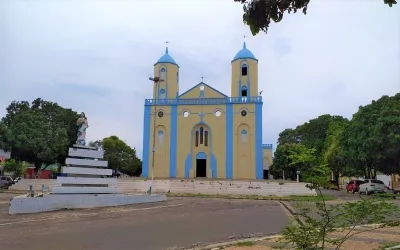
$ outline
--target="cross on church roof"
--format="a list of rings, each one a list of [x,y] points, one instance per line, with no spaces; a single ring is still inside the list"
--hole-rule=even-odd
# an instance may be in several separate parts
[[[203,83],[204,78],[203,73],[201,77],[202,81]]]

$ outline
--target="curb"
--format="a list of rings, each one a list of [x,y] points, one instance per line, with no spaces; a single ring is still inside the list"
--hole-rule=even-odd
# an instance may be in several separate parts
[[[279,235],[273,235],[271,236],[267,236],[255,238],[250,238],[239,240],[225,242],[212,244],[205,246],[201,247],[197,247],[188,249],[189,250],[215,250],[222,249],[228,246],[234,245],[238,243],[252,241],[250,242],[255,242],[264,240],[269,239],[278,238],[281,236]]]

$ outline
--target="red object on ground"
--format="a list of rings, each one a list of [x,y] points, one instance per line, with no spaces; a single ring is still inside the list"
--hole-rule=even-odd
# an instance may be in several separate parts
[[[38,179],[50,179],[52,178],[52,174],[50,170],[39,170],[38,173],[36,173],[38,175]],[[25,170],[25,174],[24,174],[26,179],[33,179],[35,175],[35,170],[34,168],[28,168]]]

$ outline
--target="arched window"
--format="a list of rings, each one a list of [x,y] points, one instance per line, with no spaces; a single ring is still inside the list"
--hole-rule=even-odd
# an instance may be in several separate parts
[[[241,143],[243,144],[247,143],[247,131],[246,130],[242,130],[241,133]]]
[[[204,144],[207,148],[208,144],[208,131],[205,131],[204,134],[205,139],[204,140]]]
[[[195,136],[195,146],[198,147],[199,141],[199,131],[196,131]]]
[[[164,99],[166,96],[166,90],[164,89],[160,89],[159,93],[159,97],[160,99]]]
[[[248,72],[248,70],[246,69],[248,69],[246,64],[243,64],[241,70],[242,77],[243,76],[247,76]]]
[[[200,127],[200,144],[203,144],[203,138],[204,140],[203,135],[203,127]]]
[[[166,80],[166,70],[167,69],[163,68],[160,70],[160,79],[164,80],[165,82]]]
[[[241,92],[241,96],[243,97],[247,97],[247,87],[246,86],[242,86]]]
[[[158,133],[158,144],[161,145],[163,144],[163,138],[164,134],[162,130],[159,130]]]

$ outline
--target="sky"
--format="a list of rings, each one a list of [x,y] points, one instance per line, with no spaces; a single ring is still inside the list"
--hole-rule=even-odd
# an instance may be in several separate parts
[[[153,65],[165,52],[165,41],[169,41],[169,53],[180,66],[180,89],[182,93],[200,82],[203,74],[205,83],[228,95],[230,94],[231,60],[242,47],[244,35],[248,47],[259,60],[259,91],[263,90],[263,143],[272,143],[275,147],[279,133],[286,128],[293,128],[323,114],[341,115],[350,119],[360,105],[366,105],[384,95],[393,95],[400,91],[400,6],[389,8],[380,0],[311,0],[307,16],[300,13],[285,16],[283,22],[271,24],[268,34],[251,35],[248,27],[243,24],[242,18],[243,12],[242,5],[231,0],[55,0],[0,0],[0,117],[5,115],[5,109],[11,101],[33,100],[39,97],[77,111],[86,113],[90,126],[87,131],[87,140],[97,140],[114,134],[136,149],[140,159],[142,152],[142,142],[144,99],[152,97],[152,84],[148,79],[153,73]]]

